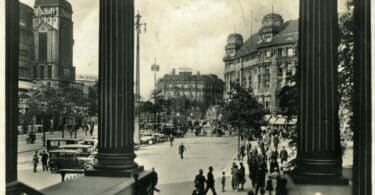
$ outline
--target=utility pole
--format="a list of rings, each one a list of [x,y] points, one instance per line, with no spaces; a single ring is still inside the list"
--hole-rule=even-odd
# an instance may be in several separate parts
[[[141,23],[140,20],[142,16],[139,13],[139,11],[137,11],[137,15],[135,16],[136,20],[136,21],[135,25],[137,34],[136,39],[136,76],[135,89],[136,87],[135,96],[135,108],[136,116],[138,119],[138,125],[140,129],[140,35],[142,32],[142,25],[144,28],[143,32],[146,32],[146,23]]]
[[[156,62],[156,57],[154,62],[155,63],[151,65],[151,71],[155,72],[154,73],[154,90],[153,94],[154,104],[156,107],[156,73],[159,71],[160,67]],[[153,129],[155,132],[156,127],[155,129],[155,124],[157,120],[156,112],[156,108],[154,111],[154,122]]]

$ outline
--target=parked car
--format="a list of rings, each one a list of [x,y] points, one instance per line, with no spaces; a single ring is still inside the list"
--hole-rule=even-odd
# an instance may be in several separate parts
[[[155,138],[157,143],[164,142],[168,140],[168,137],[166,136],[162,133],[154,133],[153,135]]]
[[[78,150],[64,149],[57,149],[59,150],[54,150],[49,152],[49,157],[50,159],[48,164],[49,164],[50,169],[51,173],[58,173],[60,169],[84,169],[84,170],[93,166],[95,162],[95,158],[94,154],[90,155],[86,157],[81,156],[80,152]]]
[[[150,144],[155,144],[156,142],[156,138],[151,134],[140,134],[140,144],[148,144],[152,145]]]
[[[83,139],[69,138],[50,138],[46,140],[47,144],[47,146],[46,147],[48,152],[52,150],[55,150],[64,145],[73,144],[78,144]]]
[[[97,146],[98,142],[97,139],[93,138],[91,139],[85,139],[81,142],[80,143],[80,144],[85,145],[89,145],[93,146],[95,151],[97,150]]]
[[[69,145],[60,146],[60,149],[73,150],[74,150],[78,151],[80,156],[90,156],[93,152],[94,154],[95,148],[93,145],[72,144],[67,144]]]

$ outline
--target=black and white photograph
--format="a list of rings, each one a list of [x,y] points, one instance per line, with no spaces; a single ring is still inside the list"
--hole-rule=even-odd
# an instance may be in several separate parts
[[[0,0],[0,79],[0,120],[1,194],[15,195],[284,195],[375,195],[373,184],[375,180],[375,89],[374,49],[375,5],[371,0]]]

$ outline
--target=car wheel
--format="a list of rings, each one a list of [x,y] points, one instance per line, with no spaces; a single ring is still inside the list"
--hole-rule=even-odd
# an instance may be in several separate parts
[[[59,167],[55,164],[54,164],[50,166],[50,169],[51,173],[58,173],[59,171]]]
[[[85,171],[90,168],[92,168],[94,167],[90,164],[85,164],[83,167],[84,172]]]
[[[149,140],[148,143],[150,145],[154,144],[153,140]]]

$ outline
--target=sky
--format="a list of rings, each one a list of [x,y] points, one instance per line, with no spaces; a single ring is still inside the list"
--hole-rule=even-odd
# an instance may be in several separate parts
[[[245,41],[251,33],[259,30],[262,17],[267,14],[272,12],[281,14],[285,21],[298,18],[299,0],[135,0],[135,8],[142,16],[141,22],[147,23],[146,32],[142,33],[140,41],[141,95],[143,99],[149,99],[154,85],[153,74],[151,67],[155,60],[160,66],[160,70],[157,74],[157,78],[161,78],[165,74],[170,73],[172,69],[189,68],[195,73],[199,70],[201,74],[213,73],[223,79],[224,65],[222,60],[224,56],[224,48],[227,36],[234,32],[242,34]],[[76,73],[98,74],[98,19],[99,15],[98,8],[98,0],[68,0],[72,5],[73,10],[74,34],[73,63],[76,68]],[[338,10],[343,12],[345,0],[339,0]],[[33,7],[34,0],[20,0]]]

